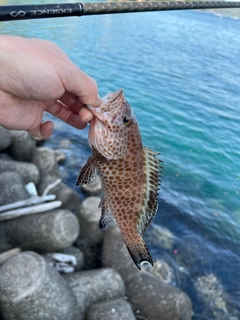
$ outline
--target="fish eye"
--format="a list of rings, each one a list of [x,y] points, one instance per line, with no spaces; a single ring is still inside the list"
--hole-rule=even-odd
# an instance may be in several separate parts
[[[131,118],[130,118],[126,115],[124,115],[123,118],[123,123],[128,126],[129,125],[131,124]]]

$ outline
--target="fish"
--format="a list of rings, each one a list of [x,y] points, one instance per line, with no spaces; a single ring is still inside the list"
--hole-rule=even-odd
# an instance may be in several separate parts
[[[76,182],[77,186],[92,183],[96,178],[98,172],[104,194],[100,202],[101,214],[99,226],[102,231],[106,230],[115,220],[122,234],[123,239],[130,254],[135,264],[140,270],[143,263],[147,262],[153,265],[153,260],[143,239],[143,235],[148,226],[156,214],[158,206],[157,196],[161,180],[162,161],[157,157],[159,153],[153,151],[143,146],[142,140],[137,120],[131,107],[124,96],[123,89],[120,89],[115,92],[108,93],[105,97],[101,98],[101,103],[100,107],[86,106],[94,115],[93,121],[91,119],[88,135],[88,141],[92,150],[92,154],[80,171]]]

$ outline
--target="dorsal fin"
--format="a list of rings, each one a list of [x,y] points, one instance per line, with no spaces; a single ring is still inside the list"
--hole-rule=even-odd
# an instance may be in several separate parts
[[[88,158],[87,162],[82,168],[79,173],[79,175],[77,179],[76,185],[82,185],[92,183],[96,178],[96,173],[95,162],[96,160],[94,155],[92,155],[92,156]]]
[[[141,208],[141,219],[139,220],[138,231],[142,235],[154,217],[156,213],[158,207],[158,203],[157,199],[160,182],[160,179],[162,171],[160,170],[162,167],[160,164],[161,160],[156,157],[159,153],[154,152],[148,148],[144,147],[142,152],[143,158],[144,182],[144,186],[142,203]]]

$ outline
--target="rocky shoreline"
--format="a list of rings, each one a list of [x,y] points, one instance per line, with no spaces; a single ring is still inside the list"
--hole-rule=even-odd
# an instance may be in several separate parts
[[[37,141],[25,131],[11,131],[0,127],[0,273],[0,319],[5,320],[41,320],[82,320],[135,320],[187,320],[192,318],[192,305],[189,296],[171,283],[171,271],[163,261],[157,261],[153,268],[145,268],[140,272],[133,263],[125,246],[117,226],[113,226],[103,233],[98,228],[100,213],[99,204],[101,193],[100,182],[96,181],[93,185],[83,187],[83,191],[89,196],[81,202],[77,191],[61,182],[58,161],[64,161],[64,154],[46,147],[37,145]]]

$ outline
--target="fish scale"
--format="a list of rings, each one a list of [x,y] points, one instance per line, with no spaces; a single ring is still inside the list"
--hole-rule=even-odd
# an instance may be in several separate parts
[[[124,97],[122,88],[117,91],[109,94],[102,98],[102,102],[99,108],[88,106],[89,110],[93,113],[95,117],[91,122],[88,136],[89,144],[92,149],[92,155],[88,160],[81,170],[77,181],[77,185],[86,184],[91,183],[96,177],[96,170],[99,173],[104,194],[100,204],[102,212],[99,225],[102,230],[106,230],[111,224],[114,219],[117,222],[128,250],[137,267],[141,270],[141,263],[146,262],[153,264],[151,256],[142,237],[146,229],[154,217],[156,213],[158,205],[157,198],[158,194],[160,173],[160,164],[161,160],[157,158],[158,153],[154,152],[147,148],[143,147],[140,133],[137,121],[132,109]]]

